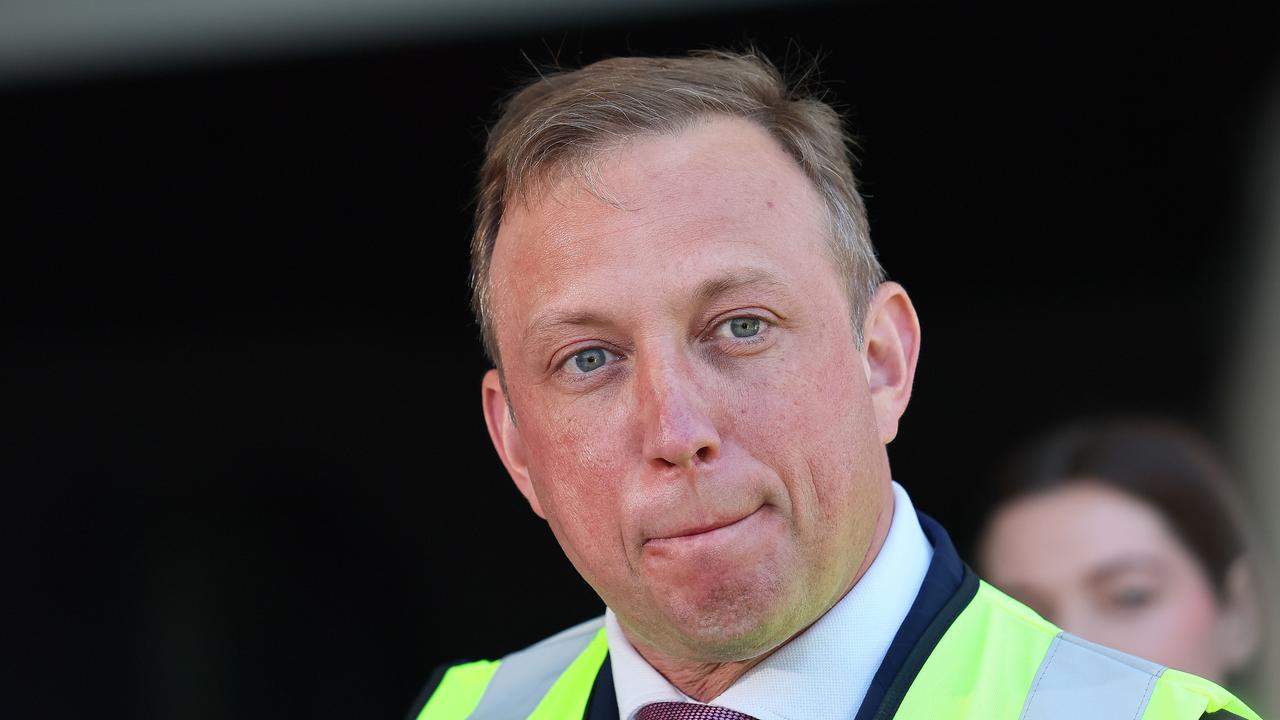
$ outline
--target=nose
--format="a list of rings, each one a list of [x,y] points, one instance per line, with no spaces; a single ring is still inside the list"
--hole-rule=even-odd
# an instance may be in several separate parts
[[[710,413],[707,400],[700,388],[689,363],[676,359],[664,359],[646,364],[641,370],[637,389],[637,403],[644,428],[644,451],[647,461],[661,469],[674,468],[689,469],[719,457],[721,441]]]

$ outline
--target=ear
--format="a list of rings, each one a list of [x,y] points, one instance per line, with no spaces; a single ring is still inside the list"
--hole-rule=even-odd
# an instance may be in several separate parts
[[[1229,674],[1247,665],[1259,649],[1263,610],[1259,601],[1260,594],[1259,579],[1244,556],[1233,561],[1224,576],[1221,597],[1222,608],[1216,637],[1223,669]]]
[[[502,379],[497,369],[490,369],[482,379],[482,401],[487,428],[496,451],[520,492],[524,495],[537,515],[545,519],[545,515],[531,483],[525,446],[520,432],[511,413]]]
[[[916,312],[905,290],[896,282],[885,282],[878,287],[869,304],[863,330],[863,360],[881,441],[887,444],[896,437],[899,421],[909,403],[919,352],[921,332]]]

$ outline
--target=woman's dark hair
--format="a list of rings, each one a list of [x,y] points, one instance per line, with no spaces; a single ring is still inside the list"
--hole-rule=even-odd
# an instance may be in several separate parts
[[[1127,494],[1153,507],[1201,566],[1220,600],[1228,598],[1227,574],[1241,560],[1252,574],[1261,612],[1260,646],[1252,659],[1233,672],[1230,682],[1246,698],[1258,702],[1271,683],[1270,669],[1279,666],[1280,626],[1267,601],[1278,586],[1232,486],[1232,478],[1206,439],[1186,427],[1168,421],[1132,418],[1077,422],[1048,433],[1016,455],[1001,476],[985,525],[989,527],[994,514],[1013,500],[1084,482],[1095,482]]]
[[[1191,430],[1169,422],[1137,419],[1074,423],[1046,435],[1016,456],[1000,478],[993,512],[1011,500],[1089,480],[1120,490],[1154,507],[1205,570],[1216,591],[1223,592],[1226,571],[1250,548],[1227,472],[1207,442]]]

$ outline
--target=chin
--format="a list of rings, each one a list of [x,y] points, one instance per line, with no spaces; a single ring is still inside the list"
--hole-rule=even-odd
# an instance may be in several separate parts
[[[719,592],[701,596],[696,603],[684,601],[668,607],[670,623],[685,651],[683,655],[700,662],[733,662],[756,658],[775,649],[801,629],[796,616],[803,614],[796,603],[789,603],[773,592],[749,592],[727,588]]]

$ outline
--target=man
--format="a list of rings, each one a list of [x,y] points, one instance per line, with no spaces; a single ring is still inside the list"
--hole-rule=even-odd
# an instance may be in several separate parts
[[[758,56],[712,53],[677,59],[619,58],[539,80],[512,98],[488,139],[472,252],[475,308],[494,367],[483,379],[483,408],[493,443],[516,485],[608,608],[604,616],[500,660],[449,667],[428,689],[414,718],[536,718],[1139,718],[1257,717],[1230,694],[1205,681],[1086,643],[1060,631],[972,576],[937,523],[914,512],[907,493],[892,481],[886,453],[910,396],[920,341],[917,316],[903,287],[884,280],[870,243],[839,117],[827,104],[790,92],[774,68]]]

